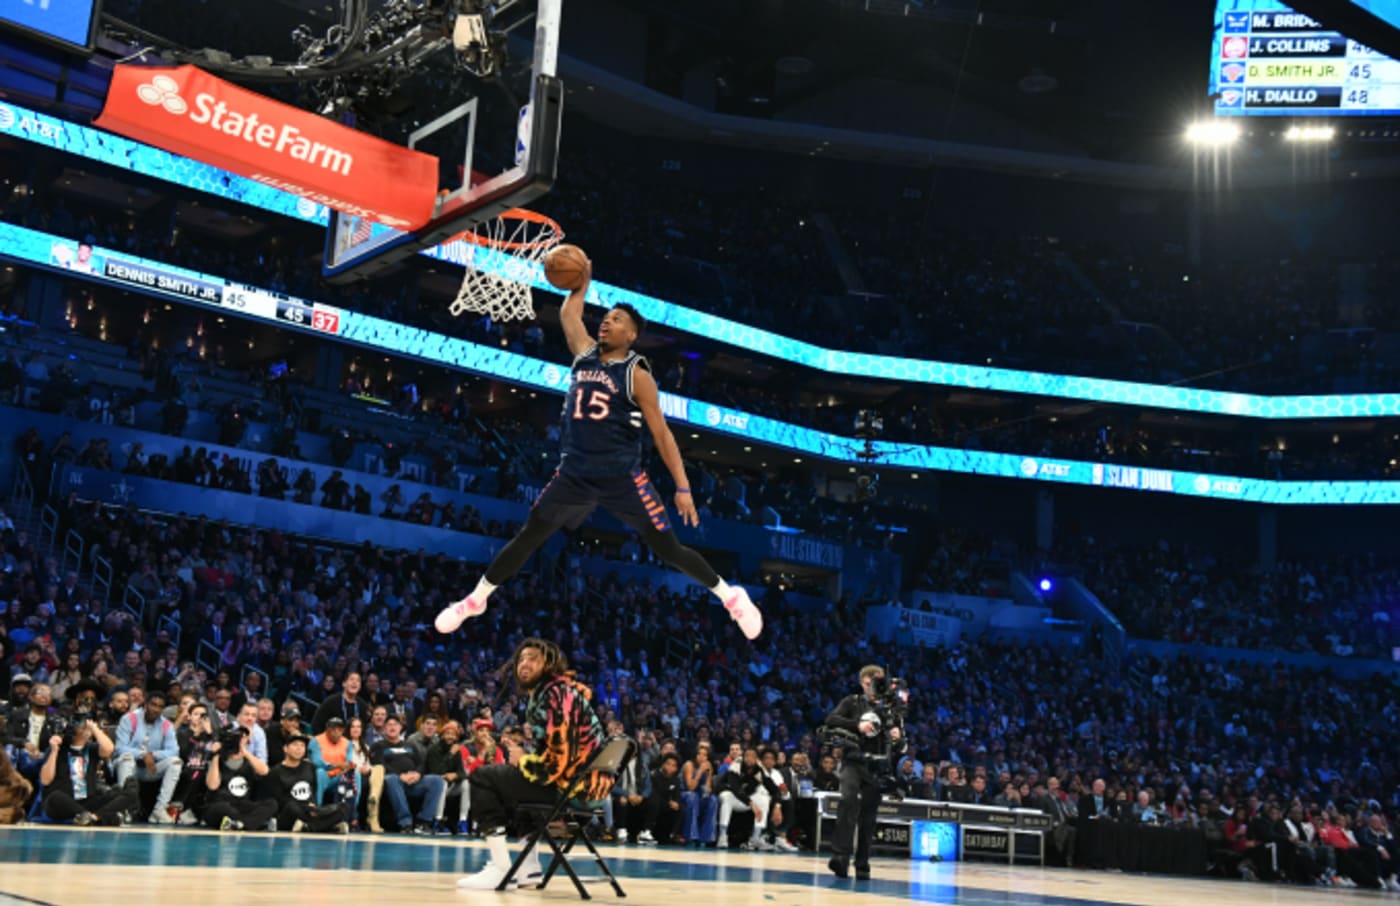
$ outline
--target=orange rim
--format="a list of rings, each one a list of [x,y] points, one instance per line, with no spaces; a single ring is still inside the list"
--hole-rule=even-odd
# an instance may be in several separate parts
[[[551,247],[557,244],[563,239],[564,233],[559,224],[547,215],[524,208],[513,208],[503,212],[495,219],[522,221],[537,224],[542,232],[552,230],[552,235],[544,239],[529,241],[517,241],[497,240],[490,237],[481,235],[470,229],[452,237],[447,242],[459,239],[491,249],[512,252],[535,250]]]

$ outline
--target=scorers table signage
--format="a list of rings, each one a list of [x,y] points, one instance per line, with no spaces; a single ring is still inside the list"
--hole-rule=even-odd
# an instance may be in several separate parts
[[[884,800],[877,811],[881,820],[930,821],[1013,827],[1028,829],[1048,830],[1054,825],[1049,815],[1034,809],[1010,809],[992,806],[966,805],[907,799],[902,801]],[[839,805],[839,795],[834,793],[818,793],[819,812],[822,817],[835,818]]]
[[[910,856],[920,833],[934,825],[958,828],[949,834],[961,837],[960,843],[948,840],[946,854],[961,853],[961,858],[993,858],[1012,862],[1023,860],[1044,864],[1044,834],[1054,826],[1051,817],[1040,811],[906,799],[901,801],[885,800],[880,805],[872,844],[880,849]],[[819,852],[830,838],[839,805],[838,793],[816,793],[815,802],[805,820],[811,829],[814,848]],[[805,811],[799,806],[799,816]]]
[[[1400,63],[1323,26],[1320,22],[1270,0],[1221,0],[1217,13],[1211,89],[1217,115],[1394,115],[1400,106]]]

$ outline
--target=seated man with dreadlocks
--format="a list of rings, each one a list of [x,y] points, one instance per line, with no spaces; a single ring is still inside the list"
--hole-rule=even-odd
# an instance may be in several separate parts
[[[612,779],[595,775],[575,778],[575,774],[594,757],[605,741],[604,729],[591,704],[592,690],[575,679],[563,653],[554,643],[532,637],[520,643],[510,661],[501,670],[502,680],[513,678],[520,690],[529,694],[524,724],[534,741],[535,754],[523,755],[517,749],[511,753],[510,763],[482,766],[470,775],[472,807],[478,826],[487,841],[490,859],[481,871],[458,881],[459,889],[494,890],[507,875],[511,862],[504,837],[510,812],[521,803],[552,803],[567,785],[575,799],[590,801],[608,797]],[[523,866],[513,883],[529,887],[542,879],[537,849],[532,851],[533,861]]]

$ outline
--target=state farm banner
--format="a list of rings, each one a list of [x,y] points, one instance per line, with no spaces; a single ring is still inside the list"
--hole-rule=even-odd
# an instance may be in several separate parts
[[[438,192],[438,162],[436,157],[388,142],[231,84],[188,64],[172,68],[119,64],[115,69],[104,108],[95,125],[111,131],[224,169],[327,206],[399,229],[415,229],[429,221]]]

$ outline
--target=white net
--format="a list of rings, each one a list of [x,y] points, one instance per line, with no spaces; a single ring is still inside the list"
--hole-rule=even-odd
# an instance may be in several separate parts
[[[486,314],[496,322],[535,318],[530,285],[538,274],[541,261],[549,251],[561,242],[564,234],[558,224],[544,216],[521,210],[512,210],[479,225],[465,239],[472,248],[464,280],[458,294],[448,310],[455,316],[470,313]]]

